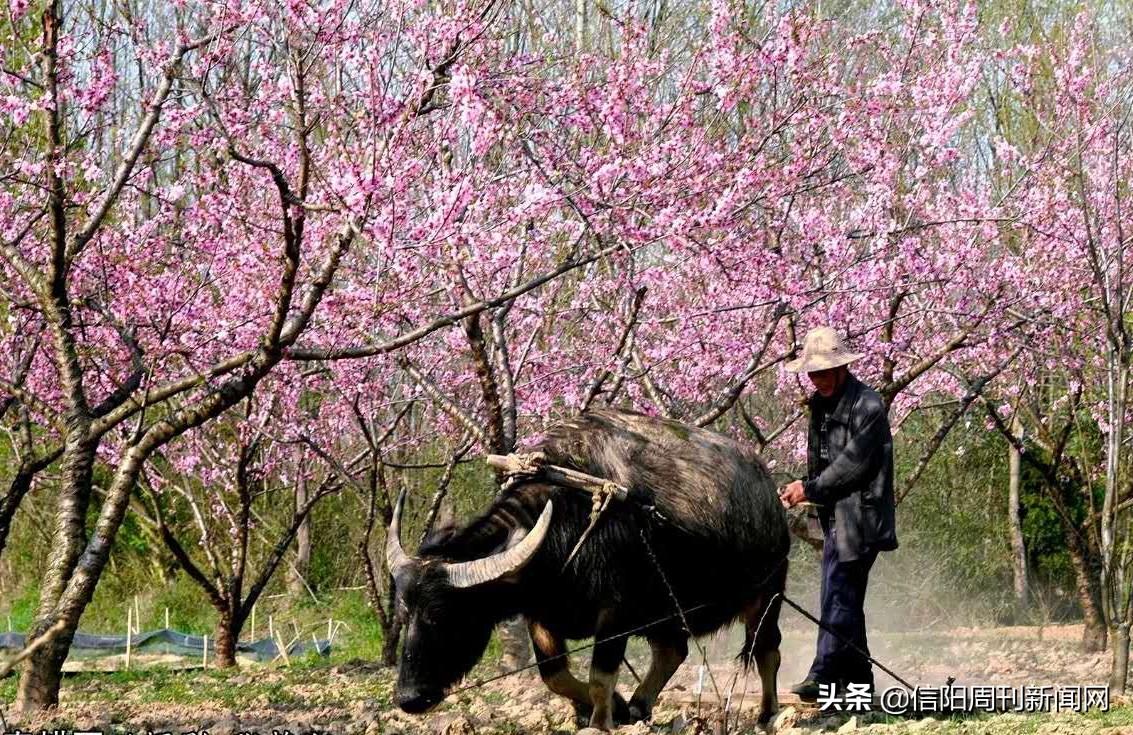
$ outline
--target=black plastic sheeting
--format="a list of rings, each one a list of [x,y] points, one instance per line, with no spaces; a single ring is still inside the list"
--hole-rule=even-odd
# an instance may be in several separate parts
[[[131,654],[171,654],[200,659],[204,656],[204,637],[186,634],[169,629],[154,630],[131,635]],[[76,633],[69,652],[69,659],[87,659],[122,654],[126,654],[126,635],[103,635]],[[262,662],[269,662],[279,657],[279,648],[274,640],[267,638],[252,642],[237,642],[236,655]],[[287,648],[288,657],[299,656],[312,651],[324,657],[330,654],[330,641],[309,638],[305,640],[297,640]],[[22,650],[27,636],[21,633],[0,633],[0,653],[16,653]],[[215,638],[209,636],[209,659],[213,657],[215,649]]]

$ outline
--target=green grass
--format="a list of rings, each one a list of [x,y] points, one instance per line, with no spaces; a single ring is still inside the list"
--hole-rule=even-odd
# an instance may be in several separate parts
[[[331,652],[331,660],[336,662],[359,659],[376,662],[380,660],[385,638],[378,617],[370,608],[364,592],[360,590],[347,590],[337,594],[329,605],[322,606],[306,605],[298,612],[313,622],[331,619],[344,622],[335,637]],[[325,628],[318,637],[326,638]]]
[[[31,625],[35,616],[35,611],[38,604],[38,597],[39,591],[37,587],[30,586],[22,589],[20,593],[7,601],[7,605],[0,608],[5,616],[3,623],[6,627],[10,618],[13,630],[22,632],[27,630]]]
[[[383,707],[392,703],[392,672],[383,672],[377,675],[350,676],[337,686],[320,687],[314,692],[308,691],[312,684],[322,682],[333,667],[325,662],[307,660],[294,663],[290,668],[278,666],[227,670],[180,670],[155,669],[106,673],[84,673],[66,677],[63,684],[63,701],[116,702],[126,698],[136,704],[165,703],[184,705],[205,704],[224,707],[238,711],[266,704],[283,707],[325,705],[346,707],[360,699],[375,700]],[[1,682],[0,701],[8,703],[14,700],[17,680],[13,677]]]

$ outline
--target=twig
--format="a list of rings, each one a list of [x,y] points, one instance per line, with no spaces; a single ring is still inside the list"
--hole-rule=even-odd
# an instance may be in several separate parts
[[[40,636],[22,650],[13,658],[4,664],[0,666],[0,679],[5,677],[23,660],[48,643],[66,628],[66,620],[59,620]]]

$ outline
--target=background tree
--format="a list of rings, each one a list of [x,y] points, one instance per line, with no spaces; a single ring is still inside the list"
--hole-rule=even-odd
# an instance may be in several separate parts
[[[356,480],[344,468],[340,474],[320,461],[310,462],[293,449],[302,440],[273,436],[268,425],[286,424],[286,417],[270,405],[215,427],[206,436],[198,435],[152,461],[146,475],[147,507],[167,549],[216,610],[215,661],[219,668],[234,666],[237,641],[249,616],[286,556],[302,525],[320,501]],[[266,521],[264,512],[291,495],[296,484],[305,482],[311,490],[277,526]]]

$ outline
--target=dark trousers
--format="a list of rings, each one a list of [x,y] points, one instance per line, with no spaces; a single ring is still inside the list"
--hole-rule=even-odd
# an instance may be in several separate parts
[[[822,566],[823,575],[821,587],[821,620],[826,627],[836,632],[838,637],[820,628],[818,635],[816,656],[807,679],[823,682],[873,683],[871,665],[868,660],[837,638],[851,642],[864,653],[869,654],[866,636],[864,605],[869,572],[876,557],[876,552],[871,552],[854,561],[843,562],[838,559],[834,532],[831,528],[824,539]]]

